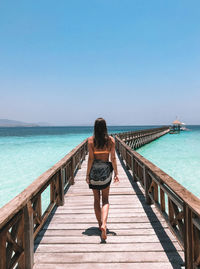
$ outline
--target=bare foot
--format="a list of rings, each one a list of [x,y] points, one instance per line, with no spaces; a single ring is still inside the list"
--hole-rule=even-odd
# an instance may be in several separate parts
[[[105,225],[105,227],[101,226],[101,232],[102,232],[101,237],[104,241],[105,240],[107,239],[107,230]]]

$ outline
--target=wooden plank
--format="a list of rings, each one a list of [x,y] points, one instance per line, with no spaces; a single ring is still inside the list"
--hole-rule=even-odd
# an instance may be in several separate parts
[[[55,215],[58,214],[68,214],[66,215],[75,214],[92,214],[94,213],[94,209],[92,205],[90,208],[87,208],[79,209],[75,207],[72,209],[70,208],[60,207],[55,211]],[[143,211],[145,210],[141,207],[132,207],[130,211],[130,208],[114,208],[110,207],[109,210],[109,215],[112,214],[117,214],[121,216],[122,215],[127,213],[131,214],[135,215],[134,214],[140,213],[147,214]],[[152,211],[151,209],[147,208],[146,212],[147,211],[151,213]],[[53,215],[53,214],[54,213],[50,214]]]
[[[69,207],[71,205],[93,205],[93,202],[94,200],[92,196],[81,196],[83,197],[77,196],[72,196],[71,199],[72,197],[71,201],[67,200],[66,199],[65,203],[68,203]],[[114,196],[110,196],[109,198],[109,202],[111,205],[116,204],[130,204],[130,205],[134,204],[139,203],[136,197],[132,196],[128,197],[130,198],[128,200],[127,197],[119,197],[119,198]],[[143,198],[141,198],[143,201],[144,202]]]
[[[87,221],[88,217],[90,219],[94,218],[96,220],[95,216],[94,215],[94,209],[91,208],[90,212],[86,213],[79,212],[71,213],[66,213],[62,212],[53,214],[51,215],[54,216],[54,219],[67,219],[65,218],[74,219],[86,219]],[[117,218],[115,219],[122,218],[126,218],[128,221],[130,217],[134,218],[133,217],[137,219],[141,217],[145,217],[146,219],[146,213],[144,212],[132,212],[134,213],[127,212],[121,213],[113,212],[110,210],[112,212],[109,212],[109,218]],[[154,213],[150,212],[149,211],[148,217],[153,217],[154,215]]]
[[[39,235],[35,241],[36,244],[40,243],[41,244],[73,244],[90,243],[92,244],[96,243],[100,243],[101,241],[99,236],[70,236],[66,237],[60,236],[45,236],[41,237]],[[110,236],[108,237],[106,242],[109,243],[136,243],[144,242],[142,243],[151,242],[160,242],[160,241],[164,242],[168,242],[170,240],[165,236],[159,237],[159,238],[155,235],[135,235],[131,236]],[[173,238],[173,241],[176,242],[176,238]]]
[[[129,263],[131,262],[127,263],[87,263],[75,264],[69,263],[71,264],[66,263],[48,264],[35,264],[34,268],[33,269],[78,269],[100,269],[104,268],[111,269],[120,269],[124,268],[129,269],[139,269],[143,268],[150,269],[171,269],[175,268],[174,266],[167,262],[162,262],[157,263],[153,262],[147,263],[148,262],[142,263]],[[176,267],[177,269],[181,267]]]
[[[63,223],[48,223],[44,225],[44,228],[47,229],[84,229],[82,230],[87,229],[93,227],[97,227],[97,222],[93,222],[95,223],[67,223],[69,224]],[[147,222],[143,223],[114,223],[110,222],[112,223],[108,223],[107,227],[110,229],[133,229],[137,228],[139,229],[141,228],[152,229],[152,227],[151,223]],[[158,222],[153,225],[154,228],[163,227],[167,228],[168,226],[166,222],[163,222],[162,225]]]
[[[129,194],[134,195],[139,194],[140,196],[141,192],[140,191],[136,192],[136,191],[131,190],[131,188],[115,188],[117,187],[110,189],[110,195],[115,195],[113,194],[122,195],[131,195]],[[70,197],[74,195],[79,196],[86,195],[90,194],[87,189],[81,189],[83,190],[77,189],[79,190],[74,190],[68,193],[68,197]],[[89,191],[91,192],[91,196],[92,194],[91,190],[89,190]]]
[[[116,209],[119,211],[125,209],[133,211],[138,209],[139,210],[146,210],[144,211],[152,210],[157,212],[159,211],[155,208],[140,204],[127,203],[121,204],[122,203],[116,204],[110,203],[110,209]],[[66,205],[61,207],[58,207],[55,212],[61,212],[67,210],[77,211],[81,212],[83,210],[88,209],[92,209],[94,208],[93,203],[85,204],[79,203],[81,204],[70,204],[70,205],[66,203]]]
[[[66,212],[73,213],[74,211],[74,215],[76,213],[80,213],[88,210],[89,211],[93,210],[94,209],[93,202],[92,204],[88,204],[84,205],[80,204],[71,205],[67,207],[58,207],[58,209],[54,211],[56,212],[54,213],[59,213]],[[140,212],[145,211],[149,212],[147,211],[152,210],[147,207],[143,207],[142,205],[126,204],[110,204],[110,210],[115,210],[119,212],[121,211],[126,212],[123,210],[127,210],[129,212],[137,212],[137,209],[139,213]],[[153,212],[157,212],[157,209],[153,209],[152,208]]]
[[[82,222],[87,223],[94,222],[96,221],[96,217],[93,215],[89,215],[85,214],[85,216],[81,215],[69,215],[69,218],[67,213],[66,215],[63,214],[56,214],[53,218],[51,222],[52,223],[58,222],[61,223],[70,223],[75,222],[80,223]],[[112,217],[110,214],[108,217],[108,223],[112,222],[113,223],[131,223],[136,222],[134,223],[143,222],[149,222],[149,218],[143,214],[141,217],[138,213],[139,216],[137,218],[137,216],[122,218],[124,217]],[[154,214],[150,215],[151,219],[151,222],[160,222],[160,221]]]
[[[122,199],[120,200],[124,199],[128,200],[132,199],[133,200],[137,200],[138,202],[138,197],[140,194],[142,199],[143,198],[143,194],[141,193],[136,195],[134,192],[130,192],[132,193],[125,193],[127,194],[123,193],[119,194],[120,193],[112,194],[110,195],[109,198],[115,200]],[[75,193],[75,195],[69,194],[65,199],[65,201],[74,201],[72,200],[77,199],[77,196],[79,196],[79,199],[83,199],[83,200],[87,198],[87,197],[91,199],[92,197],[93,199],[93,195],[90,189],[88,192],[89,193],[81,194]]]
[[[153,235],[166,234],[168,237],[173,239],[174,241],[174,237],[171,232],[168,228],[162,229],[164,228],[156,229],[156,232],[153,228],[145,229],[138,229],[134,228],[136,229],[108,229],[108,236],[119,236],[124,235],[128,236],[135,235]],[[87,231],[80,229],[68,229],[63,230],[57,229],[50,229],[46,230],[44,229],[42,230],[40,235],[51,236],[81,236],[86,233],[89,235],[100,235],[100,233],[101,233],[97,227],[94,227],[87,230]]]
[[[131,189],[132,187],[130,182],[126,180],[128,179],[127,178],[122,180],[120,177],[120,182],[118,183],[114,183],[114,181],[111,182],[111,185],[112,189],[127,189],[131,191]],[[79,191],[83,190],[83,188],[86,190],[90,189],[89,188],[87,183],[83,181],[83,177],[85,176],[82,176],[82,179],[78,181],[76,181],[75,185],[68,191],[71,192],[75,190],[81,190]]]
[[[105,252],[144,252],[149,251],[151,252],[152,250],[156,252],[165,251],[169,251],[173,252],[176,249],[180,251],[181,251],[181,249],[178,243],[175,243],[171,244],[170,242],[165,244],[164,249],[160,242],[154,242],[145,243],[145,244],[141,242],[135,243],[123,243],[123,245],[120,241],[120,243],[112,244],[102,244],[100,248],[98,244],[87,244],[89,243],[81,244],[55,244],[44,244],[40,244],[37,248],[36,253],[77,253],[98,252],[98,251]]]
[[[55,264],[59,262],[60,261],[62,261],[62,263],[82,263],[91,262],[96,263],[104,261],[104,263],[109,262],[117,262],[119,263],[130,262],[174,262],[180,264],[182,263],[182,259],[180,257],[178,253],[174,252],[171,253],[170,257],[165,254],[167,253],[160,251],[162,252],[156,252],[153,251],[149,252],[98,252],[94,253],[88,252],[85,256],[84,253],[52,253],[40,253],[36,253],[35,256],[35,263],[45,264],[46,263],[50,264],[55,263]]]

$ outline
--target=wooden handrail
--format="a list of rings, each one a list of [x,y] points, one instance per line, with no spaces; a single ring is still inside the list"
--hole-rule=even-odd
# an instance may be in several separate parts
[[[155,128],[151,129],[140,130],[129,132],[121,133],[117,133],[113,134],[113,136],[117,136],[133,149],[136,149],[148,143],[169,132],[170,130],[168,126],[164,126],[164,127]]]
[[[200,264],[200,200],[194,195],[180,184],[174,179],[148,160],[135,151],[116,135],[115,137],[116,143],[116,148],[119,154],[125,161],[126,165],[132,172],[133,180],[137,181],[138,180],[143,188],[145,197],[148,204],[154,203],[168,223],[170,228],[176,236],[183,248],[184,248],[186,268],[190,269],[195,268],[199,268]],[[166,199],[168,202],[168,206],[166,206]]]
[[[31,269],[33,266],[34,240],[37,235],[43,226],[48,217],[56,205],[64,205],[64,189],[69,185],[74,183],[74,175],[77,169],[79,169],[83,160],[84,160],[88,150],[87,147],[87,138],[62,159],[36,179],[36,180],[17,196],[0,209],[0,269],[5,269],[14,268],[17,264],[20,269]],[[50,185],[50,201],[44,213],[42,214],[42,194]]]
[[[138,130],[125,132],[115,133],[114,132],[113,136],[117,136],[121,139],[125,139],[125,140],[129,138],[131,135],[131,137],[136,136],[144,135],[148,133],[152,133],[153,131],[153,133],[158,132],[162,130],[166,130],[169,129],[169,126],[162,126],[162,127],[148,129]]]

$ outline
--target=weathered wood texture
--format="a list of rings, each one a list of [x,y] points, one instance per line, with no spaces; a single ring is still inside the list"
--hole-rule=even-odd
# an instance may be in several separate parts
[[[130,146],[130,140],[127,142],[125,137],[123,140],[116,136],[116,147],[119,154],[123,158],[128,169],[130,169],[132,176],[131,176],[134,181],[139,181],[144,190],[147,204],[153,203],[160,212],[167,222],[169,226],[184,249],[185,255],[186,269],[200,268],[200,200],[171,177],[152,163],[135,151]]]
[[[94,212],[93,207],[93,197],[92,193],[85,181],[86,169],[86,160],[82,165],[75,178],[75,183],[66,194],[64,198],[65,202],[64,206],[60,206],[52,213],[52,217],[45,225],[38,235],[35,241],[34,269],[42,269],[88,268],[132,268],[130,269],[139,268],[181,268],[184,254],[177,240],[170,231],[165,221],[155,207],[146,204],[143,191],[136,182],[130,183],[128,176],[120,163],[119,158],[118,161],[120,183],[116,185],[112,182],[110,192],[110,207],[107,227],[108,229],[108,237],[105,244],[101,242],[100,234]]]

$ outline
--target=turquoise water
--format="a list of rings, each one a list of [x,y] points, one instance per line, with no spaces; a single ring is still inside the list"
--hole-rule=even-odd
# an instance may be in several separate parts
[[[188,126],[189,131],[183,131],[178,134],[168,134],[156,140],[151,143],[146,145],[136,151],[152,162],[164,171],[171,176],[194,194],[200,199],[200,134],[200,126]]]
[[[93,131],[93,127],[35,127],[33,128],[0,128],[0,207],[12,199],[31,183],[40,175],[48,169],[63,157],[71,150],[86,138],[91,135]],[[200,126],[189,126],[189,130],[176,135],[172,135],[168,134],[151,143],[144,146],[137,151],[158,166],[192,192],[200,198],[200,189],[199,185],[200,179]],[[113,126],[108,128],[110,133],[141,129],[152,128],[152,126]]]
[[[22,191],[39,176],[63,157],[86,138],[92,135],[93,127],[34,127],[30,128],[26,127],[27,128],[0,128],[0,207],[12,199]],[[148,128],[152,128],[152,126],[113,126],[108,128],[109,132],[111,133]]]

